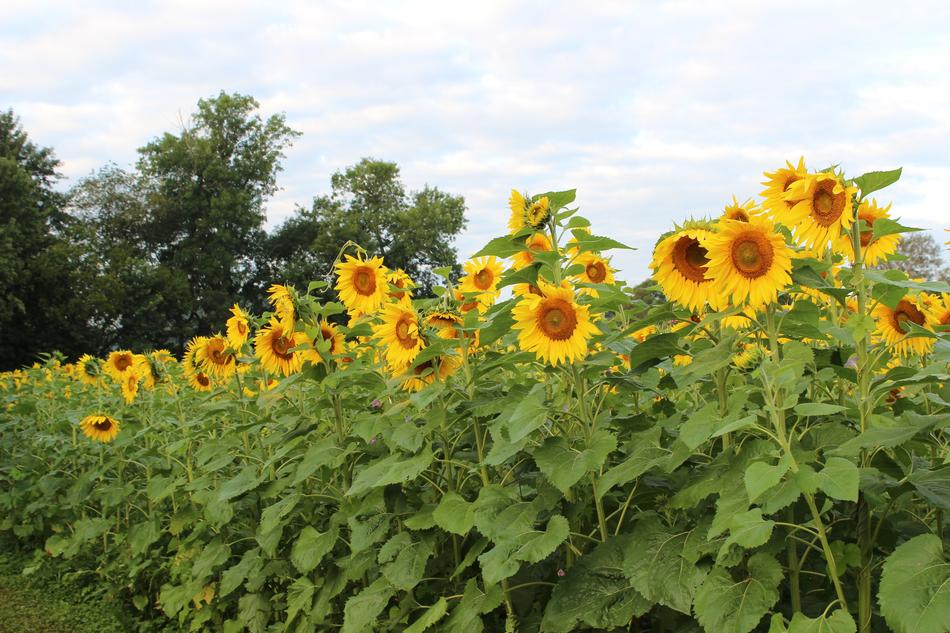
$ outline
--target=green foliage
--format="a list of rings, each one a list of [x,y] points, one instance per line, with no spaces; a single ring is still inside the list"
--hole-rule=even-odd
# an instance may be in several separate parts
[[[945,546],[938,537],[931,535],[919,535],[898,546],[885,561],[878,596],[882,612],[889,626],[897,633],[947,633],[950,629],[950,563],[945,552]]]

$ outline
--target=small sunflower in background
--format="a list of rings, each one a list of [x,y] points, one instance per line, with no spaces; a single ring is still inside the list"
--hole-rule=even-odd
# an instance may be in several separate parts
[[[384,356],[391,369],[401,372],[412,363],[420,351],[426,346],[419,331],[419,322],[417,313],[411,305],[406,303],[390,303],[385,306],[381,314],[382,323],[373,327],[375,337],[385,348]]]
[[[858,210],[858,219],[864,222],[860,235],[861,255],[865,266],[873,266],[882,261],[886,260],[888,256],[896,252],[901,239],[901,234],[890,234],[873,239],[873,226],[876,220],[889,217],[890,203],[885,207],[879,207],[875,199],[861,201]],[[849,261],[854,262],[855,258],[852,236],[844,235],[835,249],[844,254]]]
[[[130,351],[126,350],[112,351],[107,358],[104,369],[107,374],[120,384],[128,372],[134,371],[135,355]]]
[[[494,255],[470,260],[464,264],[465,275],[459,280],[459,288],[463,293],[477,295],[479,299],[485,301],[490,305],[500,293],[497,288],[503,269],[502,265]]]
[[[105,414],[93,414],[85,417],[81,420],[80,425],[83,434],[96,441],[104,443],[108,443],[114,440],[119,431],[119,421]]]
[[[511,214],[508,223],[509,232],[513,235],[525,227],[525,213],[527,209],[527,201],[525,196],[513,188],[509,200],[509,207]]]
[[[518,338],[521,349],[535,353],[539,360],[555,366],[562,362],[573,362],[587,356],[588,342],[593,335],[601,333],[599,329],[592,323],[588,306],[576,303],[573,289],[554,286],[539,282],[544,296],[525,294],[511,311],[515,321],[512,327],[519,331]]]
[[[534,233],[525,241],[523,250],[514,255],[513,260],[513,267],[516,271],[535,263],[535,254],[543,252],[553,252],[553,247],[551,241],[544,233]]]
[[[748,199],[744,202],[740,203],[733,194],[732,203],[726,205],[720,218],[722,220],[733,220],[743,222],[748,222],[751,217],[757,212],[753,199]]]
[[[121,382],[121,391],[126,404],[132,404],[137,396],[139,390],[140,376],[136,370],[131,372],[127,372]]]
[[[780,168],[773,172],[763,173],[767,180],[762,183],[767,188],[759,194],[764,198],[763,207],[769,212],[774,219],[781,218],[795,206],[784,197],[791,186],[796,182],[807,177],[808,173],[802,156],[798,162],[797,166],[786,160],[786,167]]]
[[[525,223],[536,230],[540,230],[544,229],[550,217],[550,203],[547,197],[543,196],[529,205],[525,211]]]
[[[574,263],[579,264],[584,267],[584,271],[573,277],[574,283],[601,284],[611,284],[615,283],[614,271],[606,259],[592,252],[585,252],[576,257]],[[578,294],[586,294],[596,298],[600,295],[597,290],[593,288],[585,288],[583,287],[578,289]]]
[[[268,325],[258,331],[254,339],[255,355],[260,361],[263,368],[270,373],[287,376],[299,372],[302,366],[303,358],[302,353],[293,349],[303,343],[306,337],[303,333],[297,332],[290,328],[287,324],[276,317],[272,317]]]
[[[950,327],[950,293],[943,293],[939,296],[933,296],[928,306],[928,311],[930,314],[930,319],[935,328],[945,328]]]
[[[379,257],[370,259],[358,258],[346,254],[345,261],[336,264],[337,282],[335,288],[339,295],[341,301],[350,313],[357,312],[368,315],[374,314],[386,299],[388,288],[383,260]]]
[[[707,303],[717,307],[712,294],[713,278],[709,271],[708,242],[714,234],[711,230],[704,228],[682,228],[660,240],[654,251],[651,267],[654,271],[653,277],[661,287],[665,295],[671,300],[694,312],[701,311]]]
[[[195,357],[198,347],[202,345],[206,337],[196,336],[191,339],[185,346],[185,352],[181,362],[183,373],[188,383],[194,390],[207,392],[211,391],[213,384],[210,376],[199,368],[196,364]]]
[[[821,172],[793,182],[785,195],[785,200],[792,205],[786,212],[775,217],[778,221],[792,229],[796,239],[805,247],[821,253],[830,245],[837,245],[844,232],[850,229],[854,222],[854,214],[852,201],[857,191],[855,187],[844,184],[838,176],[829,172]]]
[[[913,354],[923,355],[931,351],[935,342],[933,338],[917,335],[912,335],[910,323],[931,331],[934,324],[932,313],[928,313],[926,308],[918,296],[906,295],[893,309],[882,303],[877,305],[872,312],[872,316],[877,320],[877,334],[901,356]]]
[[[75,366],[74,372],[80,381],[86,384],[95,386],[99,383],[103,370],[102,364],[99,359],[88,354],[85,354],[80,357]]]
[[[230,310],[232,315],[226,322],[226,333],[230,346],[235,350],[240,350],[248,340],[250,332],[249,320],[249,316],[236,302]]]
[[[322,340],[330,343],[329,353],[333,356],[337,356],[346,352],[346,348],[345,337],[336,325],[326,320],[321,320],[319,325],[320,331],[320,336]]]
[[[440,381],[444,381],[454,373],[461,364],[457,357],[447,354],[443,354],[435,358],[426,360],[407,370],[403,375],[407,377],[402,384],[403,390],[420,392],[424,387],[435,382],[436,378]]]
[[[388,290],[387,295],[394,300],[399,301],[412,296],[412,289],[415,288],[415,284],[406,272],[401,269],[390,271],[386,274],[386,280],[389,286],[395,286],[398,290]]]
[[[753,310],[777,300],[779,292],[791,284],[792,252],[782,235],[776,231],[771,221],[765,218],[753,216],[748,223],[731,221],[721,223],[719,232],[711,236],[708,241],[709,273],[715,280],[712,290],[719,305],[746,305]]]
[[[437,310],[426,315],[423,321],[426,326],[434,328],[437,332],[440,338],[449,339],[457,339],[459,335],[458,327],[464,322],[459,315],[449,311]]]
[[[205,337],[197,347],[195,353],[195,363],[211,376],[226,379],[232,376],[236,369],[236,359],[234,354],[231,350],[229,340],[224,336],[217,334],[210,337]],[[287,322],[282,320],[282,324]]]
[[[272,306],[274,312],[278,319],[288,324],[289,327],[293,327],[298,317],[292,286],[277,284],[272,284],[268,290],[268,301]]]

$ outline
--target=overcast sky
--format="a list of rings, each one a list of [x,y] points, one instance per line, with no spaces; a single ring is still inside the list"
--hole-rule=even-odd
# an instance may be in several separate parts
[[[328,189],[330,174],[367,156],[396,161],[410,190],[429,184],[466,197],[469,227],[457,242],[463,259],[505,228],[510,188],[531,192],[577,188],[581,213],[593,221],[595,233],[610,235],[640,249],[613,258],[633,284],[646,276],[653,241],[674,222],[690,215],[716,215],[733,194],[741,198],[758,195],[762,172],[803,154],[813,169],[839,162],[849,174],[904,166],[904,179],[883,194],[906,224],[940,230],[950,227],[950,211],[942,191],[950,187],[950,2],[487,2],[167,2],[61,3],[0,0],[0,108],[12,107],[35,142],[54,147],[70,184],[110,160],[126,168],[136,160],[136,149],[164,131],[177,131],[198,100],[224,91],[251,94],[261,102],[263,115],[285,111],[289,124],[304,134],[287,153],[279,183],[283,190],[267,205],[269,226]]]

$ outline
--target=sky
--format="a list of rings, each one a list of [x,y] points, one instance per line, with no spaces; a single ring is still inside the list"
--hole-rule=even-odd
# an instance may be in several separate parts
[[[591,220],[595,234],[612,236],[638,250],[614,252],[614,264],[631,284],[647,276],[652,247],[659,235],[687,217],[717,216],[734,195],[741,200],[761,192],[762,173],[803,155],[812,169],[840,163],[848,175],[904,167],[902,180],[879,195],[905,224],[934,230],[942,243],[950,221],[944,190],[950,186],[950,2],[688,2],[494,2],[365,1],[297,2],[196,1],[85,3],[0,0],[0,109],[12,108],[36,143],[55,148],[67,186],[111,161],[125,168],[136,162],[136,149],[166,131],[179,132],[200,99],[226,91],[254,95],[264,116],[283,111],[290,126],[304,133],[286,153],[278,183],[282,190],[267,203],[268,226],[273,226],[329,189],[330,175],[368,156],[396,162],[410,191],[429,185],[466,197],[468,226],[456,243],[462,259],[505,230],[511,188],[531,193],[576,188],[580,214]]]

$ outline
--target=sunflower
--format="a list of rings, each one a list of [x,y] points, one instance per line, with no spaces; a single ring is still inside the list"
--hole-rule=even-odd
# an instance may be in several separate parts
[[[436,311],[428,314],[423,320],[424,324],[435,329],[440,337],[446,339],[457,339],[459,335],[458,327],[463,323],[461,316],[452,312],[444,311]]]
[[[490,305],[500,293],[497,288],[503,268],[495,256],[472,259],[464,264],[465,275],[459,281],[460,290],[464,293],[478,296],[479,300],[484,300]]]
[[[232,316],[226,321],[226,333],[229,344],[234,350],[239,351],[248,340],[250,331],[248,314],[244,311],[235,303],[230,310]]]
[[[748,223],[732,221],[722,222],[720,231],[708,239],[709,274],[715,279],[713,291],[724,305],[730,298],[733,306],[745,304],[753,310],[777,299],[778,292],[791,283],[790,277],[792,252],[781,234],[776,232],[771,221],[766,218],[753,216]]]
[[[273,316],[267,327],[261,328],[254,338],[255,355],[260,361],[264,369],[271,373],[288,376],[301,370],[303,360],[302,353],[293,349],[305,341],[306,335],[291,329],[284,323]]]
[[[865,226],[860,235],[861,255],[865,266],[873,266],[884,260],[896,251],[901,239],[901,234],[891,234],[882,236],[876,239],[873,238],[873,225],[876,220],[883,218],[889,218],[888,211],[892,208],[890,204],[883,208],[879,207],[875,199],[861,201],[858,210],[858,219],[864,222]],[[853,263],[855,259],[852,236],[842,236],[841,241],[837,248]]]
[[[103,370],[102,365],[99,359],[88,354],[85,354],[80,357],[75,366],[74,372],[77,378],[82,382],[89,385],[97,385],[101,376]]]
[[[104,369],[106,373],[112,377],[117,382],[121,383],[126,373],[134,371],[134,355],[131,351],[125,350],[111,352],[106,361]]]
[[[138,394],[139,388],[140,375],[137,372],[133,371],[131,372],[127,372],[121,382],[121,390],[126,404],[132,404]]]
[[[155,385],[161,378],[158,370],[155,366],[155,361],[146,354],[135,354],[135,373],[141,381],[143,387],[147,390],[153,389]]]
[[[405,297],[412,297],[412,289],[416,286],[411,278],[401,269],[397,269],[393,271],[389,271],[386,275],[386,280],[389,286],[395,286],[398,290],[394,291],[392,290],[388,291],[388,296],[397,301],[401,300]]]
[[[936,328],[947,328],[950,324],[950,294],[943,292],[941,296],[934,296],[928,303],[928,311],[930,314],[930,319]]]
[[[182,359],[182,367],[183,373],[187,381],[192,388],[198,391],[211,391],[212,387],[212,381],[210,376],[197,367],[195,360],[197,349],[202,345],[206,337],[196,336],[187,343],[185,349],[185,353]]]
[[[630,334],[630,337],[637,341],[638,343],[642,343],[651,336],[659,332],[659,329],[654,325],[649,325],[635,331]]]
[[[773,218],[781,218],[794,206],[785,199],[785,195],[792,184],[806,177],[808,173],[804,163],[804,159],[802,156],[796,166],[786,160],[786,167],[778,169],[771,173],[763,173],[768,181],[761,183],[767,187],[760,195],[764,198],[763,206],[770,212]]]
[[[807,248],[816,251],[823,251],[830,243],[837,244],[845,230],[850,229],[854,221],[854,214],[852,200],[857,190],[851,186],[846,186],[834,173],[821,172],[795,181],[788,189],[784,199],[792,205],[786,212],[777,217],[784,224],[792,228],[797,240]]]
[[[527,202],[525,196],[513,188],[509,200],[509,206],[511,213],[508,224],[509,232],[513,235],[522,229],[525,225],[525,213],[527,209]]]
[[[895,351],[898,355],[905,356],[914,353],[921,355],[928,353],[934,346],[935,339],[921,336],[908,336],[910,332],[909,322],[929,330],[933,329],[934,322],[933,313],[928,313],[918,296],[906,295],[893,309],[881,303],[876,306],[872,314],[877,321],[877,333],[887,344],[893,346]]]
[[[425,345],[419,331],[417,314],[411,305],[404,303],[390,303],[385,306],[381,315],[382,323],[373,327],[374,335],[379,342],[385,346],[385,359],[390,368],[400,372],[409,366]]]
[[[273,284],[268,290],[268,300],[271,304],[278,319],[292,327],[297,319],[296,303],[292,286],[277,284]]]
[[[753,200],[749,199],[741,204],[733,194],[732,203],[725,206],[723,213],[720,219],[725,220],[734,220],[744,222],[748,222],[750,217],[757,212]]]
[[[525,212],[525,223],[529,225],[536,230],[543,230],[550,216],[550,203],[548,198],[544,196],[530,204]]]
[[[320,327],[320,335],[322,340],[330,343],[329,353],[333,356],[337,356],[346,352],[345,337],[336,325],[328,321],[321,320],[319,325]]]
[[[614,271],[607,260],[592,252],[585,252],[577,257],[574,263],[579,264],[584,267],[583,272],[573,277],[574,283],[599,284],[611,284],[615,283]],[[596,289],[583,287],[578,290],[578,294],[587,294],[596,298],[599,294]]]
[[[534,233],[525,241],[523,250],[514,255],[513,260],[513,269],[518,270],[522,269],[535,262],[534,253],[549,252],[553,251],[553,247],[549,238],[543,233]]]
[[[234,354],[230,349],[229,339],[222,335],[217,334],[210,337],[204,337],[196,349],[195,356],[195,363],[210,375],[215,377],[227,379],[234,374],[236,366],[236,359]],[[282,323],[289,323],[282,320]]]
[[[357,311],[369,315],[375,313],[385,300],[388,287],[382,258],[363,259],[345,255],[345,262],[340,262],[336,265],[337,281],[335,288],[339,294],[341,301],[350,313]]]
[[[587,355],[589,338],[601,332],[591,321],[588,306],[576,304],[573,289],[553,286],[540,282],[544,296],[529,294],[522,297],[511,311],[515,321],[513,328],[520,331],[518,337],[521,349],[535,353],[538,359],[555,366],[561,362],[573,362]]]
[[[686,366],[690,365],[693,361],[693,357],[688,354],[673,354],[673,366]]]
[[[759,359],[762,355],[763,349],[758,343],[751,343],[739,342],[736,351],[732,357],[732,361],[735,366],[741,369],[747,369],[751,367],[755,361]]]
[[[437,379],[443,381],[453,374],[461,364],[457,357],[450,355],[441,355],[436,358],[427,360],[407,370],[403,375],[405,379],[402,385],[403,389],[409,391],[420,391],[426,386],[433,383]]]
[[[711,292],[713,287],[713,277],[708,272],[708,243],[713,235],[711,230],[699,228],[683,228],[662,239],[655,248],[651,265],[654,271],[653,278],[657,281],[668,298],[694,312],[702,310],[707,302],[715,306],[717,302]]]
[[[80,424],[83,434],[92,439],[104,443],[108,443],[114,440],[119,431],[119,421],[105,414],[93,414],[85,417],[81,420]]]

